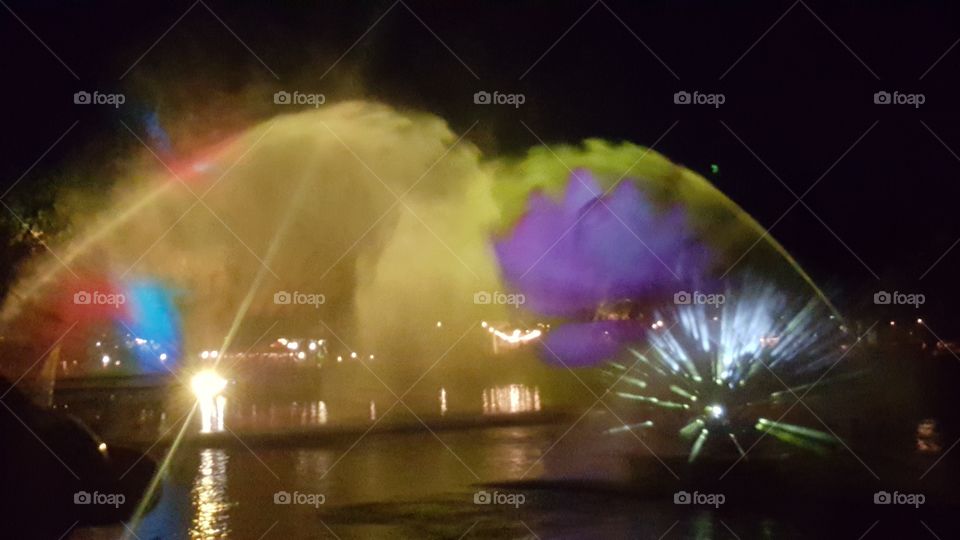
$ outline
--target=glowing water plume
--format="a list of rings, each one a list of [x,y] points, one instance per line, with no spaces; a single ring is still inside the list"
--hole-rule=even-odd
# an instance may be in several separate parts
[[[523,218],[528,209],[527,193],[540,192],[558,199],[568,187],[566,181],[572,171],[584,170],[589,172],[604,196],[614,196],[624,183],[631,183],[661,211],[677,206],[686,216],[694,237],[709,248],[720,278],[727,279],[752,272],[777,274],[779,287],[786,292],[816,296],[835,315],[839,315],[830,301],[798,263],[767,230],[702,176],[691,170],[676,164],[654,150],[629,143],[613,143],[599,139],[588,139],[577,145],[535,146],[521,159],[503,161],[498,167],[493,194],[501,210],[503,231],[509,232],[515,223]],[[629,215],[614,208],[627,224]],[[648,243],[659,256],[664,257],[652,243]],[[634,229],[639,237],[644,231]],[[562,230],[551,240],[556,241]]]
[[[615,395],[653,411],[659,409],[678,412],[685,419],[677,434],[690,442],[690,461],[697,459],[715,436],[727,441],[743,456],[744,452],[740,440],[756,430],[798,447],[820,451],[838,442],[832,435],[812,428],[759,417],[762,410],[776,405],[786,393],[798,398],[810,391],[843,357],[849,349],[845,342],[853,341],[830,314],[829,309],[816,299],[799,305],[793,304],[773,287],[761,285],[739,291],[727,290],[725,303],[720,307],[698,304],[679,305],[653,313],[656,319],[671,321],[648,336],[648,351],[629,348],[629,362],[610,363],[609,374],[618,380]],[[615,433],[625,431],[625,426],[610,431]]]
[[[504,318],[505,306],[477,306],[471,300],[475,291],[502,289],[488,240],[498,216],[490,194],[491,173],[482,166],[479,151],[461,134],[454,133],[443,120],[427,114],[401,113],[379,103],[347,102],[274,118],[231,137],[214,152],[204,153],[193,166],[165,165],[144,149],[142,158],[131,157],[115,192],[88,198],[80,204],[64,204],[73,235],[50,247],[77,273],[149,279],[177,291],[186,355],[217,342],[222,353],[238,338],[251,342],[277,320],[277,332],[311,336],[322,330],[318,318],[355,347],[427,363],[443,354],[451,342],[409,331],[411,320],[442,320],[449,333],[462,332],[482,317]],[[45,307],[40,300],[66,270],[61,263],[46,255],[25,266],[3,308],[4,322]],[[326,302],[320,307],[275,303],[274,294],[286,290],[325,295]],[[425,366],[410,365],[408,378],[414,379]]]
[[[269,266],[274,260],[296,214],[298,207],[301,202],[312,173],[313,168],[312,163],[308,164],[296,185],[290,200],[290,209],[281,215],[281,221],[271,239],[264,259],[260,261],[260,266],[248,290],[241,303],[225,336],[214,365],[219,363],[230,345],[253,302],[256,295],[260,290],[268,272],[273,273]]]
[[[54,261],[50,261],[34,275],[30,275],[9,291],[0,314],[0,321],[6,323],[18,315],[25,305],[37,300],[36,294],[44,288],[52,285],[57,277],[66,272],[72,272],[71,267],[80,256],[88,253],[91,248],[117,230],[121,226],[138,215],[140,211],[152,204],[158,199],[171,191],[175,184],[162,181],[131,203],[118,208],[116,212],[102,218],[101,223],[91,228],[90,233],[74,243]]]

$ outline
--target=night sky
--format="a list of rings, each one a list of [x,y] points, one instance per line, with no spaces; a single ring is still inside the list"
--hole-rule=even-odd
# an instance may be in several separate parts
[[[143,149],[123,124],[144,136],[146,116],[153,112],[169,130],[175,148],[216,138],[277,112],[266,98],[249,107],[251,88],[324,92],[329,102],[358,97],[376,98],[403,109],[424,110],[447,119],[458,133],[479,122],[467,137],[489,154],[518,154],[539,143],[574,143],[591,136],[651,145],[670,158],[701,173],[766,226],[844,309],[859,313],[878,289],[925,293],[928,303],[919,310],[944,337],[957,337],[954,283],[960,267],[958,201],[960,194],[960,125],[957,121],[960,59],[958,11],[940,2],[724,2],[566,2],[429,2],[336,3],[285,8],[245,2],[173,2],[154,7],[138,3],[26,2],[5,0],[0,15],[2,117],[0,175],[6,204],[28,216],[48,205],[56,188],[68,184],[105,190],[114,158]],[[129,101],[118,109],[74,105],[74,91],[122,91]],[[524,93],[527,102],[519,108],[474,105],[477,90]],[[674,104],[674,92],[723,93],[726,102],[719,107]],[[921,106],[873,103],[877,91],[924,95]],[[903,308],[892,315],[916,317],[914,308]]]

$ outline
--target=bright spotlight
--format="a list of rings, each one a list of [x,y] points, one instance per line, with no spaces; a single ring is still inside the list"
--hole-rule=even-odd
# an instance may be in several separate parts
[[[724,408],[720,405],[714,404],[707,407],[706,408],[707,413],[709,414],[711,418],[715,419],[719,419],[723,417],[725,413]]]
[[[212,370],[205,370],[195,374],[191,380],[191,387],[195,395],[199,399],[211,399],[223,392],[227,384],[227,380]]]

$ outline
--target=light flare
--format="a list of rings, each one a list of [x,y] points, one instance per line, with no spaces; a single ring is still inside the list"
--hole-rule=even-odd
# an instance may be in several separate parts
[[[826,451],[838,442],[833,435],[808,427],[760,418],[756,408],[779,405],[786,398],[796,399],[798,391],[808,392],[819,383],[828,384],[851,377],[849,373],[821,381],[818,376],[837,363],[849,349],[841,344],[858,342],[832,314],[830,308],[816,298],[804,304],[792,304],[773,287],[763,286],[739,293],[726,292],[727,302],[718,307],[699,304],[676,305],[652,314],[656,321],[676,321],[648,335],[648,352],[628,347],[628,362],[610,362],[608,373],[617,380],[612,393],[625,400],[651,410],[660,409],[685,416],[677,433],[691,442],[689,458],[693,462],[709,447],[713,436],[732,444],[739,455],[745,454],[738,438],[761,432],[794,446],[816,451]],[[623,433],[646,422],[614,427],[606,433]]]

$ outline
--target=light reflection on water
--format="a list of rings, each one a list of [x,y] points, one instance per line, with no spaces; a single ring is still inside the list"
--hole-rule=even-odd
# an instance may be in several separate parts
[[[288,404],[250,405],[244,406],[228,401],[224,395],[200,400],[199,433],[214,433],[223,432],[228,428],[232,431],[254,430],[259,431],[299,427],[322,426],[329,424],[332,413],[324,400],[292,402]],[[541,396],[539,387],[522,384],[509,384],[485,388],[481,393],[480,412],[485,415],[499,415],[535,412],[541,411]],[[441,388],[439,394],[439,414],[444,417],[449,411],[447,389]],[[376,421],[379,416],[379,409],[375,400],[369,400],[367,408],[367,421]]]
[[[201,433],[206,433],[223,432],[227,401],[226,396],[220,395],[215,397],[203,398],[198,400],[200,411]]]
[[[201,400],[200,415],[200,433],[222,432],[228,429],[235,432],[248,430],[265,431],[297,427],[323,426],[329,424],[330,416],[327,404],[323,400],[263,405],[252,404],[244,407],[230,403],[222,396],[218,396],[217,401],[206,406]]]
[[[227,497],[228,465],[229,457],[226,451],[219,449],[202,449],[200,453],[200,462],[191,493],[191,498],[194,509],[194,515],[191,521],[190,538],[200,540],[226,539],[230,534],[230,523],[228,510],[232,506]]]
[[[484,389],[482,394],[483,414],[489,415],[496,414],[508,414],[537,411],[541,411],[540,392],[539,387],[520,384],[511,384]]]
[[[198,406],[190,434],[234,432],[238,434],[279,432],[323,426],[360,424],[377,421],[389,409],[392,402],[389,396],[350,395],[323,395],[319,390],[310,396],[291,399],[285,395],[282,387],[267,399],[229,392],[200,399],[156,392],[112,392],[108,395],[74,393],[55,405],[72,413],[106,439],[123,440],[151,443],[171,431],[185,417],[191,406]],[[543,411],[541,387],[519,383],[514,383],[469,389],[438,385],[431,396],[412,396],[405,401],[422,418],[451,416],[504,415]]]
[[[190,474],[192,486],[190,492],[189,538],[196,540],[223,540],[229,538],[255,538],[279,521],[269,536],[322,537],[327,531],[315,520],[318,510],[314,506],[298,504],[276,505],[273,500],[277,491],[324,494],[326,505],[320,510],[336,512],[337,507],[374,502],[415,501],[454,494],[459,504],[471,505],[475,482],[537,478],[544,470],[539,458],[559,436],[564,425],[549,428],[531,427],[498,428],[440,433],[443,445],[433,435],[421,433],[366,437],[359,444],[335,448],[219,449],[185,450],[177,459],[181,463],[199,459],[199,463],[182,472]]]

